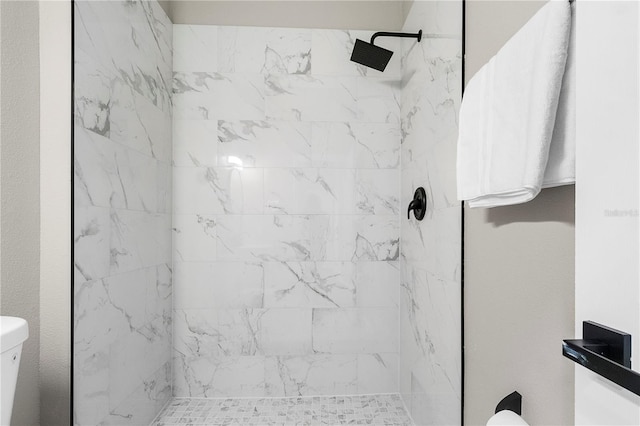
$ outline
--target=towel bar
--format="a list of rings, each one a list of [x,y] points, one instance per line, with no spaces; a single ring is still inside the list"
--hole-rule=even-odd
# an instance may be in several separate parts
[[[631,370],[631,335],[602,325],[591,321],[583,321],[583,339],[569,339],[563,340],[563,355],[569,359],[577,363],[640,396],[640,373]]]

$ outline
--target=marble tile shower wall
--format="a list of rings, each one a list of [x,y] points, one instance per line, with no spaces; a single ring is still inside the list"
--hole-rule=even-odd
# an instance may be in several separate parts
[[[461,208],[456,198],[455,165],[456,161],[457,119],[461,100],[462,74],[462,1],[418,1],[413,3],[404,28],[406,32],[421,28],[430,34],[418,44],[408,41],[403,42],[402,75],[402,206],[408,205],[417,186],[426,188],[429,208],[423,221],[402,221],[400,324],[400,391],[416,425],[461,425]]]
[[[173,90],[174,110],[174,356],[174,395],[179,397],[278,396],[398,392],[398,358],[400,119],[400,54],[396,54],[384,75],[349,62],[355,37],[366,38],[371,32],[175,25]],[[384,40],[384,45],[399,52],[398,40]]]
[[[171,230],[171,134],[172,24],[156,1],[75,1],[75,81],[74,236],[75,240],[74,277],[75,306],[74,333],[74,425],[147,425],[171,396],[172,273]]]

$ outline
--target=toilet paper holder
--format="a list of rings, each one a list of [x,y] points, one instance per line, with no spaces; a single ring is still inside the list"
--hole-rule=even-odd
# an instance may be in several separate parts
[[[496,414],[501,411],[505,410],[509,410],[514,412],[519,415],[523,414],[522,413],[522,395],[515,391],[503,398],[497,405],[495,409]]]
[[[640,396],[640,373],[631,370],[631,335],[591,321],[583,321],[583,339],[564,339],[562,352],[565,357],[583,366],[634,393]]]

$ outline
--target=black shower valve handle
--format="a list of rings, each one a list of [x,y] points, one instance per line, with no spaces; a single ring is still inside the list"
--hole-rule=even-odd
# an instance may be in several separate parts
[[[410,219],[410,214],[413,209],[414,215],[419,222],[424,218],[426,211],[427,204],[427,200],[426,193],[423,187],[416,188],[414,195],[414,199],[410,203],[408,207],[407,217]]]
[[[420,210],[423,208],[422,203],[422,201],[418,199],[415,199],[411,201],[408,207],[407,218],[410,219],[410,214],[412,210]]]

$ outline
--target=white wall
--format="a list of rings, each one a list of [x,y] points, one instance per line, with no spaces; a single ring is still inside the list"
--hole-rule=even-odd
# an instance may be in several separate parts
[[[2,287],[0,314],[23,317],[28,321],[30,337],[24,344],[13,410],[13,425],[39,425],[39,399],[38,382],[40,313],[39,308],[39,212],[39,69],[38,46],[38,2],[0,2],[1,16],[0,42],[2,46],[1,66],[2,70],[2,98],[0,104],[2,111],[1,135],[2,139],[1,153],[2,160],[0,176],[1,182],[2,250],[0,283]]]
[[[533,201],[524,204],[490,209],[465,209],[465,222],[465,425],[484,424],[493,413],[498,400],[517,389],[523,396],[523,416],[530,424],[547,425],[568,425],[573,423],[573,367],[560,353],[560,341],[573,333],[574,319],[574,186],[544,189]],[[541,1],[491,1],[473,0],[466,3],[466,79],[470,79],[545,2]]]
[[[160,2],[174,24],[198,24],[240,26],[289,27],[295,28],[356,29],[375,29],[391,31],[397,31],[402,27],[408,7],[405,3],[412,3],[399,0],[387,0],[329,1],[325,0],[249,1],[212,1],[173,0]]]
[[[42,1],[40,5],[40,196],[40,373],[39,379],[41,404],[40,417],[42,423],[48,425],[68,425],[70,417],[70,339],[71,319],[70,290],[71,180],[71,97],[71,3],[67,1]]]
[[[640,366],[640,296],[638,258],[640,254],[638,216],[640,183],[639,179],[638,118],[640,113],[639,92],[639,8],[637,2],[583,2],[578,4],[577,51],[577,119],[576,252],[576,305],[575,328],[576,337],[581,337],[583,320],[592,320],[632,334],[632,365],[637,371]],[[640,424],[640,398],[576,364],[575,371],[575,424],[612,425]]]

